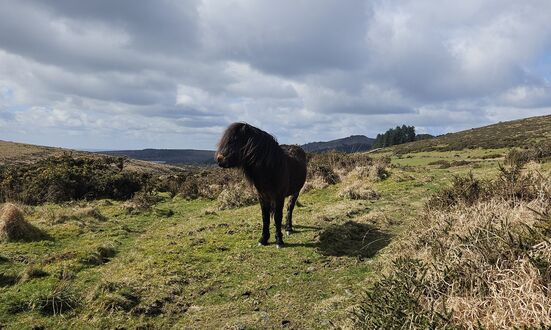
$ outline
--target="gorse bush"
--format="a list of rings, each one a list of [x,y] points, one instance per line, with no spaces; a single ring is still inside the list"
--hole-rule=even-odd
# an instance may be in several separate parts
[[[147,184],[151,176],[122,170],[121,159],[113,157],[76,157],[66,154],[62,156],[46,158],[35,163],[22,165],[4,167],[0,169],[0,201],[15,201],[32,205],[48,202],[57,203],[73,200],[107,198],[122,200],[130,198],[137,191]]]
[[[157,177],[144,173],[132,172],[124,169],[124,159],[119,157],[74,156],[70,154],[46,158],[32,164],[0,167],[0,202],[11,201],[32,205],[47,203],[57,203],[84,199],[89,200],[106,198],[120,200],[130,200],[138,191],[137,209],[144,210],[149,207],[139,207],[150,203],[141,203],[154,192],[167,192],[172,198],[177,196],[190,200],[199,198],[216,199],[230,187],[243,183],[245,179],[239,171],[215,168],[189,168],[173,174]],[[384,180],[388,175],[386,168],[388,159],[374,161],[365,153],[348,154],[337,152],[310,155],[306,190],[313,188],[320,188],[340,182],[342,177],[357,167],[369,168],[371,177]]]
[[[155,190],[162,192],[169,192],[172,198],[177,196],[189,200],[193,200],[198,198],[213,199],[217,199],[221,192],[226,188],[235,184],[242,183],[245,179],[239,171],[233,170],[214,168],[196,168],[183,175],[176,175],[160,178],[156,183]]]
[[[435,306],[425,306],[423,299],[425,294],[424,290],[429,286],[427,275],[428,267],[418,260],[407,258],[399,258],[393,263],[396,270],[393,274],[384,277],[378,282],[366,293],[365,302],[352,311],[352,317],[354,328],[371,329],[456,329],[460,328],[451,323],[451,313],[445,310],[440,312]]]
[[[488,191],[488,184],[474,177],[473,173],[471,171],[467,177],[456,176],[452,177],[452,183],[451,187],[445,188],[438,193],[431,197],[427,203],[428,207],[439,208],[445,208],[454,206],[460,203],[471,205],[477,201],[487,197]]]
[[[504,165],[500,164],[498,176],[493,180],[484,180],[475,178],[471,171],[467,177],[453,176],[451,186],[443,189],[438,193],[432,196],[427,203],[428,206],[434,208],[447,208],[460,204],[471,205],[480,201],[485,201],[496,198],[500,198],[513,203],[524,201],[528,202],[537,198],[542,192],[542,178],[541,173],[523,170],[523,166],[525,162],[524,158],[519,158],[516,151],[513,151],[506,156],[506,161]]]
[[[505,163],[509,165],[517,164],[518,165],[523,165],[531,161],[539,162],[551,156],[551,142],[544,142],[537,146],[531,148],[525,149],[513,149],[506,155],[505,159]]]
[[[332,185],[341,182],[339,177],[332,168],[326,165],[311,165],[307,174],[307,180],[318,179],[322,182],[328,185]]]
[[[373,160],[367,153],[346,153],[334,151],[312,154],[308,154],[308,160],[309,170],[318,167],[330,168],[335,172],[343,171],[348,172],[359,166],[367,166],[373,164]]]

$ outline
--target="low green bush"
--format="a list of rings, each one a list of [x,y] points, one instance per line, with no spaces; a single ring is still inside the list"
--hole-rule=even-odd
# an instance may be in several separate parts
[[[74,200],[107,198],[119,200],[125,200],[131,198],[133,194],[143,188],[151,177],[147,174],[123,171],[120,159],[115,157],[90,157],[80,156],[76,157],[69,154],[65,154],[61,156],[49,157],[32,164],[16,165],[0,168],[0,202],[14,201],[30,205],[35,205],[48,202],[57,203]]]

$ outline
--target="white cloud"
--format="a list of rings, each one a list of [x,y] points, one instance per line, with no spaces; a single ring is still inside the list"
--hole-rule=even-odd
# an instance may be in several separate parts
[[[0,66],[0,139],[18,139],[28,142],[90,148],[136,147],[213,148],[223,127],[233,121],[248,121],[274,133],[283,143],[301,143],[358,134],[374,135],[395,125],[414,124],[422,131],[439,133],[487,124],[496,121],[550,113],[551,95],[549,68],[551,64],[551,2],[540,0],[526,2],[494,0],[450,2],[401,0],[397,1],[262,1],[240,0],[224,2],[210,0],[178,2],[168,1],[145,2],[100,0],[91,2],[25,0],[18,2],[0,0]]]

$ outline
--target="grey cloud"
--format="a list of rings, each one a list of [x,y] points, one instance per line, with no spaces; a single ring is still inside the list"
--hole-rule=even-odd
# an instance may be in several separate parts
[[[57,17],[70,18],[80,22],[84,20],[115,27],[118,30],[124,31],[130,36],[129,45],[148,52],[173,53],[180,55],[187,53],[195,48],[199,42],[197,7],[200,2],[195,0],[179,1],[143,1],[137,2],[132,0],[114,1],[105,0],[78,2],[67,0],[39,1],[31,1],[36,6],[40,7],[50,12]]]
[[[355,69],[363,64],[365,52],[363,40],[365,34],[367,9],[366,2],[361,0],[343,1],[332,0],[323,2],[271,1],[240,1],[222,4],[214,1],[207,1],[200,7],[200,13],[205,22],[206,45],[213,50],[218,58],[246,62],[267,73],[292,76],[336,68]]]
[[[374,6],[373,15],[368,34],[368,44],[373,51],[370,56],[370,69],[379,79],[391,82],[409,94],[425,102],[430,102],[454,99],[481,97],[512,87],[530,77],[524,68],[531,57],[540,52],[550,42],[551,30],[548,23],[550,17],[551,7],[549,2],[539,1],[530,3],[509,1],[459,2],[436,5],[428,2],[405,1],[399,4],[386,2],[380,2]]]
[[[492,0],[445,3],[434,1],[362,1],[273,1],[239,0],[224,2],[211,0],[169,1],[78,1],[0,0],[0,91],[10,90],[10,99],[0,97],[0,109],[18,109],[10,112],[0,110],[4,138],[24,138],[23,131],[28,133],[27,142],[44,141],[59,144],[63,130],[72,132],[71,143],[93,148],[110,147],[95,144],[116,140],[117,146],[212,147],[224,127],[232,121],[247,121],[271,131],[284,143],[303,142],[340,137],[351,134],[374,134],[398,124],[413,124],[428,132],[436,133],[489,123],[504,118],[549,112],[551,97],[548,54],[551,47],[551,4],[546,0],[527,2]],[[92,140],[94,132],[102,137]]]

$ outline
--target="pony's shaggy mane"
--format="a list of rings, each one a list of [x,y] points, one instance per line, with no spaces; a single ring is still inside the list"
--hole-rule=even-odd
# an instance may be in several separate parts
[[[283,156],[284,151],[273,136],[257,128],[248,125],[247,129],[250,130],[251,135],[242,150],[242,160],[245,165],[255,167],[274,168],[280,166],[284,159]]]

